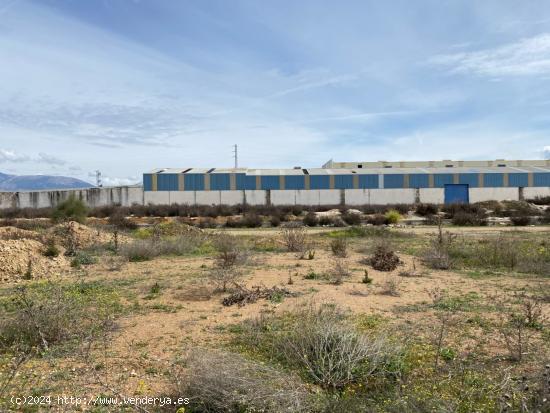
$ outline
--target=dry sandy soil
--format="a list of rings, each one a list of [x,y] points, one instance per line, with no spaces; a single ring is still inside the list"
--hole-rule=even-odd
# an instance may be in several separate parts
[[[107,341],[93,351],[88,361],[70,356],[53,359],[34,360],[30,365],[35,371],[35,387],[43,386],[47,383],[68,394],[85,393],[112,390],[124,394],[158,395],[170,391],[170,365],[189,349],[198,346],[223,346],[231,337],[227,327],[266,312],[283,312],[303,303],[337,303],[355,314],[381,317],[388,326],[430,339],[434,336],[434,311],[428,306],[436,289],[446,290],[453,296],[472,297],[477,305],[487,305],[497,296],[515,291],[550,291],[550,277],[503,274],[485,276],[466,271],[440,271],[426,268],[419,259],[400,251],[400,246],[414,240],[402,239],[397,247],[401,263],[396,270],[388,273],[375,270],[361,261],[375,241],[367,238],[350,239],[349,254],[345,260],[352,274],[340,285],[333,285],[325,279],[305,279],[307,273],[325,274],[335,261],[329,246],[330,238],[321,234],[335,229],[309,229],[315,244],[315,256],[313,260],[299,259],[294,252],[253,252],[242,270],[241,284],[251,288],[255,286],[281,286],[297,294],[277,302],[262,300],[240,307],[236,305],[227,307],[221,304],[224,294],[214,291],[206,276],[215,261],[211,255],[155,258],[151,261],[124,264],[115,270],[101,257],[98,263],[75,270],[64,264],[55,277],[62,280],[100,281],[115,286],[129,309],[117,322],[117,328]],[[474,351],[481,341],[487,351],[501,351],[502,347],[493,336],[482,337],[484,333],[479,325],[467,321],[480,315],[472,313],[471,317],[467,314],[458,321],[452,340],[459,343],[462,352]],[[279,232],[276,228],[255,230],[233,230],[229,232],[246,238],[249,244],[279,243]],[[477,237],[514,228],[487,227],[483,228],[451,228],[455,232]],[[434,227],[395,228],[395,230],[427,238],[436,232]],[[394,296],[385,293],[387,282],[396,283],[398,295]],[[524,231],[550,234],[548,227],[527,227]],[[362,282],[366,269],[373,281],[370,285]],[[0,285],[4,291],[16,285],[10,280]],[[152,294],[151,289],[156,282],[160,287],[159,293]],[[544,313],[550,313],[550,304],[545,302]],[[407,273],[415,276],[402,276]]]

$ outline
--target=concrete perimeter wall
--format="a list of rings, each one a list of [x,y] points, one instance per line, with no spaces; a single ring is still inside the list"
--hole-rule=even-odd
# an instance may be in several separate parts
[[[221,191],[144,191],[140,186],[124,186],[82,189],[18,192],[0,192],[0,209],[11,208],[32,208],[51,207],[73,195],[91,207],[110,205],[129,206],[133,204],[164,204],[235,205],[239,204],[260,205],[270,204],[275,205],[359,205],[370,204],[375,205],[394,204],[433,203],[440,204],[444,203],[444,188],[396,189],[352,189],[306,190],[243,190]],[[523,190],[523,198],[527,199],[539,196],[550,196],[550,187],[526,187],[521,190],[517,188],[469,188],[469,199],[471,203],[490,200],[519,200]]]
[[[52,207],[72,196],[82,200],[89,206],[93,207],[109,205],[122,205],[143,204],[143,188],[138,186],[123,186],[121,187],[110,187],[64,190],[52,190],[21,192],[0,192],[0,209],[13,208],[35,208]]]

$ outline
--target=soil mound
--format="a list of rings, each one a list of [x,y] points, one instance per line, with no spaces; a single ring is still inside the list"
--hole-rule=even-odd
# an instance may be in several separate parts
[[[45,248],[44,244],[34,239],[9,239],[0,241],[0,279],[3,281],[11,281],[28,278],[42,278],[48,276],[55,275],[69,268],[69,260],[63,255],[64,251],[62,249],[57,257],[47,257],[43,255]]]

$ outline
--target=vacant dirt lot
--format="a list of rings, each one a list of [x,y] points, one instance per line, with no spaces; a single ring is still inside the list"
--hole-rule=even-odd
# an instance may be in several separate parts
[[[239,343],[246,320],[283,316],[306,306],[332,305],[342,309],[359,331],[386,335],[412,354],[422,354],[422,362],[407,367],[394,378],[402,385],[425,386],[431,398],[446,399],[449,405],[443,411],[469,411],[456,399],[466,397],[449,384],[449,388],[437,389],[426,381],[455,374],[455,368],[475,372],[492,387],[491,400],[480,400],[475,411],[506,411],[502,406],[517,377],[535,378],[548,362],[550,336],[546,319],[550,314],[550,229],[544,226],[526,227],[519,231],[510,227],[444,228],[439,239],[437,226],[383,228],[363,227],[301,229],[303,238],[297,252],[290,252],[281,229],[252,229],[154,232],[128,231],[115,235],[100,226],[89,230],[79,225],[78,232],[87,235],[86,242],[78,245],[75,255],[65,256],[64,238],[56,241],[62,248],[55,258],[40,254],[38,231],[23,231],[2,242],[2,251],[9,251],[13,243],[32,246],[32,254],[41,256],[35,273],[25,265],[31,256],[18,261],[16,274],[2,280],[0,293],[3,307],[2,338],[2,410],[47,411],[45,406],[16,406],[8,400],[13,395],[71,395],[88,398],[98,394],[136,396],[175,396],[180,370],[185,378],[185,357],[197,349],[211,348],[243,354],[253,360],[271,363],[269,356]],[[298,368],[273,362],[273,366],[289,373],[293,371],[310,387],[312,394],[335,394],[342,403],[358,394],[368,398],[371,411],[399,411],[399,407],[383,399],[396,389],[385,383],[384,397],[379,398],[375,388],[361,390],[359,378],[338,389],[323,387]],[[81,405],[77,407],[54,405],[53,411],[176,411],[178,407]],[[400,262],[393,271],[377,271],[370,260],[380,244],[397,254]],[[222,300],[237,292],[245,295],[277,287],[275,291],[244,305],[223,305]],[[507,318],[512,310],[531,318],[521,331]],[[31,323],[31,334],[14,334],[12,321]],[[305,411],[363,411],[364,407],[323,407]],[[538,396],[525,392],[523,401],[511,400],[508,412]],[[403,404],[403,411],[430,411],[422,404]],[[89,332],[72,332],[75,322],[91,326]],[[188,411],[211,411],[198,402],[187,407]],[[32,315],[41,308],[56,314],[50,318]],[[435,248],[443,264],[425,259]],[[56,288],[63,290],[55,303],[48,302]],[[55,286],[47,294],[40,292],[48,282]],[[64,312],[82,316],[63,319]],[[231,406],[225,411],[250,411]],[[224,292],[220,279],[228,281]],[[126,240],[120,246],[114,237]],[[398,394],[407,394],[408,390],[399,389]],[[29,337],[38,330],[35,341]],[[275,407],[264,411],[282,411]]]

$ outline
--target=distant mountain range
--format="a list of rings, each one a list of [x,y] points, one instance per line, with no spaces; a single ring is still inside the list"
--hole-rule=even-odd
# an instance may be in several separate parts
[[[75,178],[61,176],[35,175],[11,175],[0,173],[0,191],[24,191],[35,190],[58,189],[89,188],[94,186],[89,183]]]

